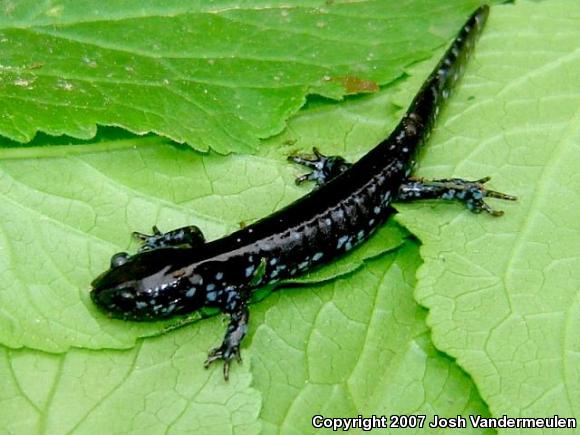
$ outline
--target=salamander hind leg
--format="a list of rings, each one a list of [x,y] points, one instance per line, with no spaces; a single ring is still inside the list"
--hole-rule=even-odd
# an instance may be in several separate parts
[[[247,305],[247,301],[241,298],[238,292],[234,289],[226,290],[225,295],[227,299],[225,311],[229,313],[230,319],[222,344],[210,351],[204,365],[206,369],[215,361],[219,360],[223,360],[223,374],[226,381],[228,380],[231,361],[236,358],[241,364],[240,345],[247,332],[249,317],[249,311]]]
[[[205,241],[203,234],[197,226],[191,225],[163,233],[155,226],[153,226],[153,234],[149,235],[138,232],[133,232],[133,236],[140,240],[143,243],[138,252],[142,252],[154,249],[166,247],[176,247],[180,246],[195,247],[202,245]]]
[[[315,181],[319,186],[339,175],[351,167],[353,165],[345,161],[345,159],[339,156],[325,156],[319,152],[317,148],[313,148],[313,154],[299,154],[290,156],[287,158],[291,161],[313,169],[313,171],[307,174],[302,175],[296,178],[296,184],[300,184],[305,181]]]
[[[461,201],[466,205],[468,209],[475,213],[486,212],[493,216],[499,216],[503,215],[503,211],[494,209],[485,202],[483,198],[494,198],[513,201],[518,199],[514,196],[487,189],[484,185],[491,177],[487,177],[474,181],[470,181],[458,178],[431,180],[425,180],[421,178],[413,178],[411,177],[400,186],[397,198],[400,201],[407,201],[423,199],[434,199],[457,200]]]

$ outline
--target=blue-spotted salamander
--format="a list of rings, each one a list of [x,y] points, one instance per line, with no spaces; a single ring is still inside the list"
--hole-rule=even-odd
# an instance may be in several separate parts
[[[217,307],[230,316],[223,343],[209,353],[205,366],[216,360],[224,360],[223,371],[227,380],[231,360],[240,358],[240,344],[246,334],[249,316],[248,301],[255,288],[295,276],[349,251],[364,241],[392,214],[391,202],[429,198],[456,199],[462,201],[474,212],[484,211],[496,216],[502,214],[483,202],[485,197],[513,200],[511,196],[488,190],[483,185],[487,180],[468,181],[456,178],[431,181],[410,177],[422,144],[427,140],[438,112],[464,68],[473,46],[485,23],[490,8],[483,5],[472,14],[413,100],[402,119],[390,135],[356,163],[352,164],[337,156],[326,157],[315,149],[313,155],[294,155],[290,160],[312,168],[312,172],[297,179],[298,183],[307,180],[316,181],[317,189],[269,216],[220,239],[206,242],[200,230],[193,225],[163,234],[155,227],[152,235],[134,233],[144,243],[137,254],[118,253],[113,256],[110,268],[92,282],[91,296],[94,303],[111,316],[133,320],[153,320],[189,313],[204,307]]]

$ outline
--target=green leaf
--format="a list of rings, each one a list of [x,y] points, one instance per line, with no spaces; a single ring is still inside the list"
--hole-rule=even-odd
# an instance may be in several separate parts
[[[422,162],[421,175],[477,177],[494,174],[493,187],[521,196],[517,204],[496,204],[508,212],[502,219],[472,215],[455,205],[405,206],[405,221],[422,239],[426,265],[421,269],[418,298],[431,310],[429,320],[437,346],[452,355],[473,378],[494,415],[574,416],[577,408],[576,341],[578,212],[573,206],[580,187],[575,181],[578,151],[577,94],[574,78],[578,69],[577,34],[571,2],[554,2],[493,9],[490,24],[458,90],[445,111]],[[383,255],[351,275],[319,286],[285,289],[253,307],[249,339],[244,345],[245,365],[233,367],[231,385],[224,384],[218,366],[204,372],[200,366],[209,347],[218,343],[224,331],[216,317],[163,336],[140,341],[137,348],[122,351],[73,349],[59,356],[28,349],[4,351],[0,366],[0,432],[33,433],[39,428],[94,429],[143,432],[184,431],[207,422],[207,432],[231,430],[233,425],[252,433],[261,395],[260,419],[263,432],[308,428],[310,414],[318,410],[330,416],[399,412],[488,414],[476,388],[451,359],[436,351],[427,339],[423,311],[412,303],[413,273],[420,260],[409,245],[396,258]],[[322,151],[356,157],[385,136],[394,122],[388,89],[375,96],[350,98],[339,104],[313,100],[281,136],[265,143],[259,156],[199,156],[184,147],[169,147],[156,137],[139,138],[103,130],[91,144],[67,146],[64,139],[39,138],[34,147],[3,147],[0,168],[1,249],[0,330],[4,344],[62,351],[72,345],[127,347],[139,336],[158,333],[164,325],[138,325],[110,320],[97,314],[87,297],[88,282],[104,268],[115,249],[131,249],[129,230],[147,231],[154,222],[166,229],[193,222],[214,238],[256,218],[306,192],[291,181],[300,171],[284,163],[286,153],[321,144]],[[429,70],[425,68],[416,76],[417,85]]]
[[[456,206],[427,204],[401,207],[401,219],[422,241],[421,255],[426,264],[420,269],[416,298],[431,311],[428,320],[436,347],[454,357],[473,378],[493,415],[579,417],[580,389],[577,329],[579,321],[580,245],[580,182],[577,174],[580,163],[580,139],[578,75],[580,68],[580,28],[572,17],[580,17],[580,4],[572,1],[552,1],[494,9],[487,29],[480,41],[474,61],[438,127],[421,163],[421,175],[437,177],[461,176],[475,178],[492,175],[492,187],[518,196],[518,203],[500,203],[494,200],[493,205],[506,211],[505,216],[498,219],[459,213]]]
[[[253,308],[248,340],[243,347],[244,364],[233,366],[229,383],[224,382],[219,364],[206,371],[201,368],[206,352],[223,334],[223,324],[216,318],[162,336],[140,341],[134,349],[122,351],[73,349],[64,354],[54,355],[28,349],[16,350],[0,349],[0,404],[0,432],[5,433],[94,433],[96,427],[100,433],[256,433],[261,427],[263,433],[311,432],[310,420],[317,412],[330,416],[383,415],[414,413],[454,417],[459,414],[487,415],[487,411],[468,377],[448,358],[436,351],[430,343],[424,321],[425,311],[412,300],[415,269],[420,262],[416,245],[410,244],[399,252],[373,261],[359,273],[316,288],[286,289]]]
[[[312,187],[296,187],[293,179],[298,170],[286,161],[285,154],[278,152],[256,157],[220,157],[214,154],[202,156],[185,147],[171,146],[158,137],[130,138],[125,135],[125,139],[118,138],[96,144],[0,149],[0,197],[0,212],[4,218],[0,246],[5,254],[0,259],[0,275],[3,282],[11,284],[0,288],[0,342],[12,347],[26,346],[47,351],[64,351],[70,346],[93,348],[126,348],[135,344],[135,338],[159,333],[175,324],[175,320],[153,323],[132,323],[111,319],[99,312],[89,298],[90,282],[107,268],[110,257],[116,252],[137,249],[130,236],[132,231],[148,232],[153,224],[167,230],[193,223],[199,226],[210,240],[239,228],[241,222],[249,223],[300,197]],[[360,267],[364,258],[376,256],[399,245],[406,234],[393,223],[381,229],[364,249],[355,250],[338,262],[300,279],[304,282],[327,280]]]
[[[399,77],[404,67],[428,56],[432,49],[444,44],[480,0],[386,2],[378,0],[352,3],[297,0],[276,4],[265,0],[196,2],[170,1],[160,2],[124,1],[81,2],[73,0],[41,4],[33,0],[6,3],[0,22],[0,98],[3,102],[0,114],[0,134],[21,142],[29,142],[37,131],[88,139],[96,135],[96,124],[120,126],[137,133],[154,132],[204,151],[211,148],[222,153],[255,151],[259,139],[271,136],[284,128],[286,119],[303,105],[306,95],[313,93],[338,98],[345,94],[374,91]]]
[[[203,370],[202,363],[213,340],[222,333],[223,325],[215,317],[194,328],[186,328],[163,336],[142,341],[133,349],[123,352],[107,350],[95,351],[76,349],[64,354],[55,355],[27,349],[11,350],[0,346],[0,377],[2,384],[0,391],[0,432],[4,434],[63,433],[87,434],[102,433],[131,433],[148,434],[171,433],[226,433],[257,434],[261,426],[257,419],[261,404],[260,392],[250,386],[251,378],[248,364],[235,367],[235,375],[225,384],[220,369]]]
[[[398,252],[367,262],[365,268],[353,275],[316,287],[282,291],[264,301],[254,313],[256,331],[252,338],[254,386],[263,393],[262,421],[265,433],[311,433],[311,416],[318,414],[330,417],[340,416],[410,414],[427,415],[427,423],[434,414],[447,417],[465,414],[487,415],[487,411],[469,378],[448,358],[434,349],[430,341],[425,323],[425,311],[416,304],[412,296],[416,269],[420,262],[415,244],[409,243]]]

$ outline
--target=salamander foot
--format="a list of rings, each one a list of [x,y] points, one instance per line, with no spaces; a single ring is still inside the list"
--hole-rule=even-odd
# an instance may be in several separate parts
[[[204,368],[208,368],[215,361],[220,360],[224,360],[223,367],[223,375],[226,382],[229,378],[229,372],[231,361],[235,358],[240,364],[242,361],[239,345],[233,346],[229,346],[224,343],[219,347],[213,349],[208,353],[208,357],[204,363]]]
[[[313,154],[300,154],[289,156],[288,160],[313,169],[313,171],[296,178],[296,184],[300,184],[305,181],[315,181],[319,186],[339,175],[352,166],[352,164],[345,161],[345,159],[339,156],[325,156],[319,152],[315,146],[313,149]]]
[[[237,298],[237,301],[233,300],[230,309],[230,320],[222,343],[219,347],[212,349],[209,353],[204,365],[206,369],[215,361],[220,360],[224,361],[223,371],[224,379],[227,381],[229,377],[229,371],[231,362],[235,357],[241,364],[240,345],[247,332],[247,327],[249,319],[249,312],[246,303]]]
[[[505,213],[500,210],[495,210],[484,201],[484,198],[494,198],[512,201],[518,199],[514,196],[495,191],[486,189],[484,184],[490,180],[489,176],[475,181],[470,181],[458,178],[431,180],[425,180],[421,178],[410,177],[407,181],[401,185],[399,191],[397,200],[406,201],[422,199],[433,199],[458,200],[463,202],[469,210],[475,213],[486,212],[495,217],[501,216]]]
[[[152,227],[153,234],[150,235],[138,232],[133,232],[133,236],[140,240],[143,243],[138,252],[142,252],[154,249],[166,247],[176,247],[180,246],[195,247],[202,245],[205,241],[203,234],[197,226],[192,225],[173,230],[163,234],[156,225]]]

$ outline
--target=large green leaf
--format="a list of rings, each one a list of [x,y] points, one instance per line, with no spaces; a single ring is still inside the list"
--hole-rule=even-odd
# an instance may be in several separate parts
[[[420,253],[426,262],[419,272],[417,300],[431,311],[428,320],[437,347],[451,355],[474,379],[494,416],[580,416],[580,364],[577,328],[580,321],[580,180],[577,173],[580,163],[580,95],[578,84],[580,65],[580,3],[571,1],[551,1],[536,4],[522,3],[516,6],[494,9],[489,25],[479,44],[475,62],[450,105],[422,161],[422,174],[433,176],[492,176],[493,187],[519,196],[515,204],[492,204],[507,211],[503,218],[474,217],[445,205],[422,205],[403,207],[402,220],[424,243]]]
[[[111,139],[99,143],[99,151],[94,152],[96,144],[0,149],[0,155],[6,158],[0,162],[0,212],[3,217],[3,236],[0,245],[5,254],[0,259],[2,281],[11,285],[0,288],[0,342],[12,347],[26,346],[49,351],[64,351],[70,346],[94,348],[124,348],[134,345],[136,337],[158,333],[176,322],[132,323],[110,319],[95,308],[89,298],[89,282],[106,269],[112,254],[121,250],[134,250],[130,236],[133,230],[148,232],[153,224],[169,229],[193,223],[201,227],[208,239],[213,239],[272,212],[277,208],[303,195],[307,189],[295,186],[293,179],[296,171],[280,152],[258,157],[220,157],[214,154],[202,156],[185,147],[171,146],[158,137]],[[327,280],[360,267],[364,258],[375,256],[400,244],[405,234],[393,223],[377,233],[364,249],[356,250],[338,262],[302,278],[303,282]],[[36,152],[36,159],[27,157]]]
[[[0,348],[0,404],[0,432],[13,434],[52,433],[135,433],[146,434],[169,433],[255,433],[261,426],[264,433],[302,433],[311,431],[311,417],[316,414],[332,416],[383,415],[415,413],[427,415],[427,423],[434,414],[451,417],[461,414],[487,415],[487,411],[468,377],[448,358],[436,351],[430,343],[424,321],[425,313],[413,300],[412,291],[416,267],[420,263],[416,246],[411,243],[399,252],[373,261],[361,273],[315,288],[294,289],[280,292],[253,308],[254,321],[250,329],[250,337],[243,349],[244,365],[233,365],[229,383],[224,383],[220,366],[204,371],[201,367],[206,351],[223,333],[223,324],[217,318],[161,336],[141,341],[134,349],[122,351],[73,349],[64,354],[53,355],[29,349],[15,350]]]
[[[578,57],[574,21],[562,19],[558,13],[572,15],[572,2],[553,2],[492,9],[491,21],[458,92],[453,96],[422,162],[422,175],[479,177],[491,173],[496,188],[520,195],[520,203],[501,206],[509,213],[502,219],[472,215],[455,205],[405,207],[405,221],[422,239],[427,265],[420,271],[419,298],[429,307],[437,346],[454,356],[472,376],[494,414],[577,415],[577,343],[573,335],[577,305],[577,211],[571,207],[580,189],[575,180],[578,91],[573,87]],[[254,431],[258,408],[263,431],[307,429],[312,413],[341,416],[363,413],[420,412],[448,414],[487,414],[475,387],[450,359],[436,351],[429,342],[422,311],[410,301],[414,271],[419,262],[415,249],[408,245],[396,258],[383,255],[358,272],[319,287],[285,289],[253,307],[249,339],[244,345],[245,365],[233,367],[231,385],[224,384],[218,366],[204,372],[200,366],[206,350],[219,341],[224,329],[216,317],[173,333],[141,341],[136,348],[122,351],[73,349],[59,356],[28,349],[2,349],[0,406],[0,432],[31,433],[53,430],[147,432],[194,430],[199,423],[205,432]],[[130,246],[128,232],[156,223],[167,228],[195,221],[213,238],[306,192],[291,183],[298,171],[283,162],[285,153],[317,144],[326,152],[338,150],[354,158],[385,136],[394,121],[388,90],[375,96],[349,99],[339,104],[313,101],[280,137],[266,143],[258,157],[200,157],[187,149],[165,146],[159,138],[116,137],[102,130],[94,143],[69,147],[61,141],[40,137],[33,147],[7,147],[2,150],[0,189],[3,218],[0,259],[3,287],[1,335],[14,346],[25,345],[60,351],[72,345],[127,347],[139,336],[159,332],[160,327],[110,321],[94,311],[86,296],[88,281],[105,266],[112,251]],[[427,67],[414,71],[418,85],[428,71]],[[507,319],[488,328],[500,313]],[[408,103],[412,90],[407,88],[402,107]]]
[[[124,434],[195,433],[218,434],[223,433],[256,434],[260,428],[258,417],[262,400],[259,391],[249,385],[252,379],[248,364],[235,367],[235,373],[228,384],[224,382],[220,370],[204,371],[202,367],[206,349],[214,345],[213,341],[221,332],[224,326],[215,317],[193,329],[188,328],[141,342],[133,349],[123,352],[108,350],[93,351],[76,349],[64,354],[55,355],[27,349],[11,350],[0,346],[0,404],[0,433],[17,435],[38,434]]]
[[[201,150],[212,148],[220,152],[255,150],[259,138],[269,137],[283,129],[286,118],[304,104],[306,94],[317,93],[337,98],[345,94],[373,91],[399,77],[405,66],[429,56],[432,49],[443,44],[481,0],[384,2],[379,0],[356,2],[297,0],[282,3],[262,0],[195,2],[90,1],[66,0],[57,3],[22,0],[6,3],[0,16],[0,98],[3,102],[0,114],[0,134],[22,142],[29,141],[37,131],[88,138],[95,135],[97,125],[117,125],[138,133],[153,131]]]
[[[281,292],[263,302],[254,317],[258,326],[252,339],[254,386],[263,393],[262,419],[265,433],[306,433],[312,431],[311,421],[312,415],[339,416],[413,414],[427,416],[427,422],[431,421],[434,414],[447,417],[463,414],[487,415],[487,411],[468,377],[448,358],[435,350],[430,341],[425,323],[425,313],[412,298],[416,269],[420,262],[415,244],[409,243],[398,252],[367,263],[363,270],[348,278],[342,278],[321,287]],[[412,434],[423,430],[407,430]]]

